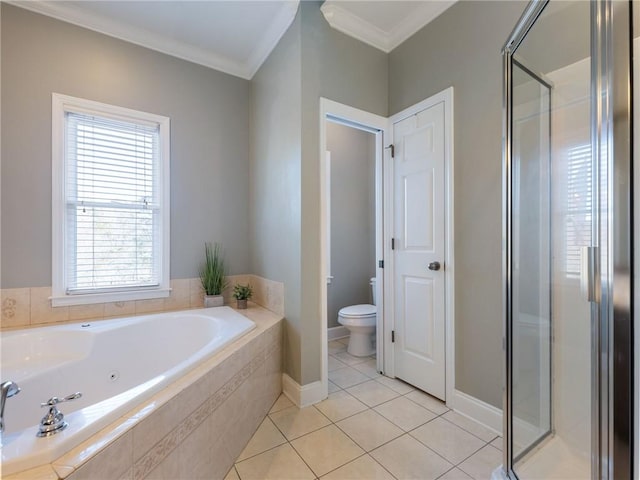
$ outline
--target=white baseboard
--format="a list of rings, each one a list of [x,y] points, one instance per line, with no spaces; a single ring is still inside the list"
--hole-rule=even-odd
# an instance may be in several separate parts
[[[342,326],[338,326],[334,327],[328,328],[328,339],[329,341],[349,336],[349,331],[346,327]]]
[[[482,424],[499,435],[503,435],[503,417],[502,410],[458,390],[454,389],[452,394],[447,400],[447,406],[455,411],[476,421]]]
[[[327,395],[327,391],[326,387],[323,388],[322,382],[318,381],[302,386],[285,373],[282,373],[282,383],[283,393],[297,406],[301,408],[317,403],[325,399]]]

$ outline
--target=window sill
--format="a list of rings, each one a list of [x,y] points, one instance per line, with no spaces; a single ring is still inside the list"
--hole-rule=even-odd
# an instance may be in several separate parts
[[[171,288],[160,288],[152,290],[143,290],[120,292],[104,293],[69,295],[55,295],[49,298],[53,307],[106,303],[166,298],[170,296]]]

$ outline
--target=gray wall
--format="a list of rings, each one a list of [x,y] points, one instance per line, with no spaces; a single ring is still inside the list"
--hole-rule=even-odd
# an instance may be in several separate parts
[[[251,82],[251,118],[250,209],[251,269],[255,274],[285,283],[286,338],[285,343],[285,372],[298,381],[301,377],[300,270],[301,206],[301,88],[300,19],[298,15],[267,60],[261,67]]]
[[[248,210],[249,200],[249,155],[247,137],[249,117],[249,82],[226,74],[2,3],[1,51],[2,71],[1,111],[3,128],[1,177],[2,209],[1,245],[2,265],[2,288],[51,286],[51,93],[55,92],[168,116],[171,120],[171,278],[197,277],[197,268],[204,256],[204,241],[219,241],[223,244],[231,273],[243,273],[249,270]]]
[[[320,11],[320,2],[307,1],[301,2],[302,38],[302,173],[302,242],[301,259],[302,282],[301,317],[303,322],[302,335],[302,384],[320,380],[321,359],[320,330],[327,327],[320,319],[320,203],[319,98],[323,97],[380,115],[387,116],[388,82],[388,55],[331,28]]]
[[[330,215],[331,229],[331,268],[332,282],[327,286],[328,302],[328,327],[339,326],[337,319],[339,308],[351,305],[372,303],[369,281],[376,274],[375,241],[375,134],[327,121],[327,148],[331,153],[331,211]]]
[[[319,9],[321,2],[301,2],[297,18],[252,81],[251,177],[252,271],[285,283],[286,334],[284,370],[297,382],[303,385],[320,380],[321,362],[321,329],[326,327],[320,319],[320,203],[319,100],[321,96],[386,116],[388,90],[387,75],[388,55],[330,28]]]
[[[501,172],[502,78],[501,49],[525,7],[525,2],[460,1],[393,51],[389,58],[389,113],[393,114],[449,87],[454,86],[454,158],[455,230],[454,249],[456,265],[455,336],[456,388],[495,406],[501,407],[502,378],[501,237]]]

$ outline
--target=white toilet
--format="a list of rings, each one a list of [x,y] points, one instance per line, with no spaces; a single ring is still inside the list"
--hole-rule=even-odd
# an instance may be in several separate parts
[[[377,314],[376,305],[376,277],[370,279],[373,297],[373,305],[367,304],[356,305],[345,307],[339,310],[338,317],[338,323],[346,327],[350,332],[350,337],[347,349],[348,353],[354,356],[360,357],[369,356],[375,353],[374,340],[374,335],[376,328]]]

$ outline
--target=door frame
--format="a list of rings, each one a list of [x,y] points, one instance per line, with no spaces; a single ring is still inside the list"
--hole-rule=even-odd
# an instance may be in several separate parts
[[[327,303],[328,299],[327,284],[327,267],[328,253],[327,237],[329,225],[327,223],[327,211],[329,195],[327,191],[326,172],[326,157],[327,145],[326,122],[331,121],[372,133],[376,135],[375,163],[376,191],[376,252],[377,260],[385,261],[383,245],[384,214],[383,210],[384,200],[383,166],[389,154],[384,148],[384,143],[388,137],[389,118],[384,117],[321,97],[320,102],[320,125],[319,148],[320,168],[320,298],[321,334],[321,380],[322,398],[326,398],[328,394],[328,320]],[[382,334],[384,330],[385,292],[388,291],[384,284],[385,280],[378,267],[376,271],[377,307],[377,370],[382,371],[383,360],[385,356]]]
[[[393,125],[439,103],[444,103],[444,131],[445,139],[444,146],[445,166],[444,170],[445,220],[445,255],[444,262],[445,282],[444,286],[445,294],[445,401],[449,406],[454,398],[455,383],[455,268],[453,243],[454,239],[454,156],[453,115],[454,111],[453,86],[434,95],[389,117],[389,134],[390,144],[394,144]],[[384,373],[395,378],[394,347],[392,340],[392,332],[395,328],[395,301],[394,297],[395,287],[394,281],[395,269],[393,253],[391,246],[394,222],[393,207],[394,194],[393,183],[393,159],[385,162],[383,175],[385,179],[384,195],[388,200],[384,205],[384,254],[385,258],[384,281],[388,294],[385,302],[384,321],[384,350],[391,353],[384,357]]]

